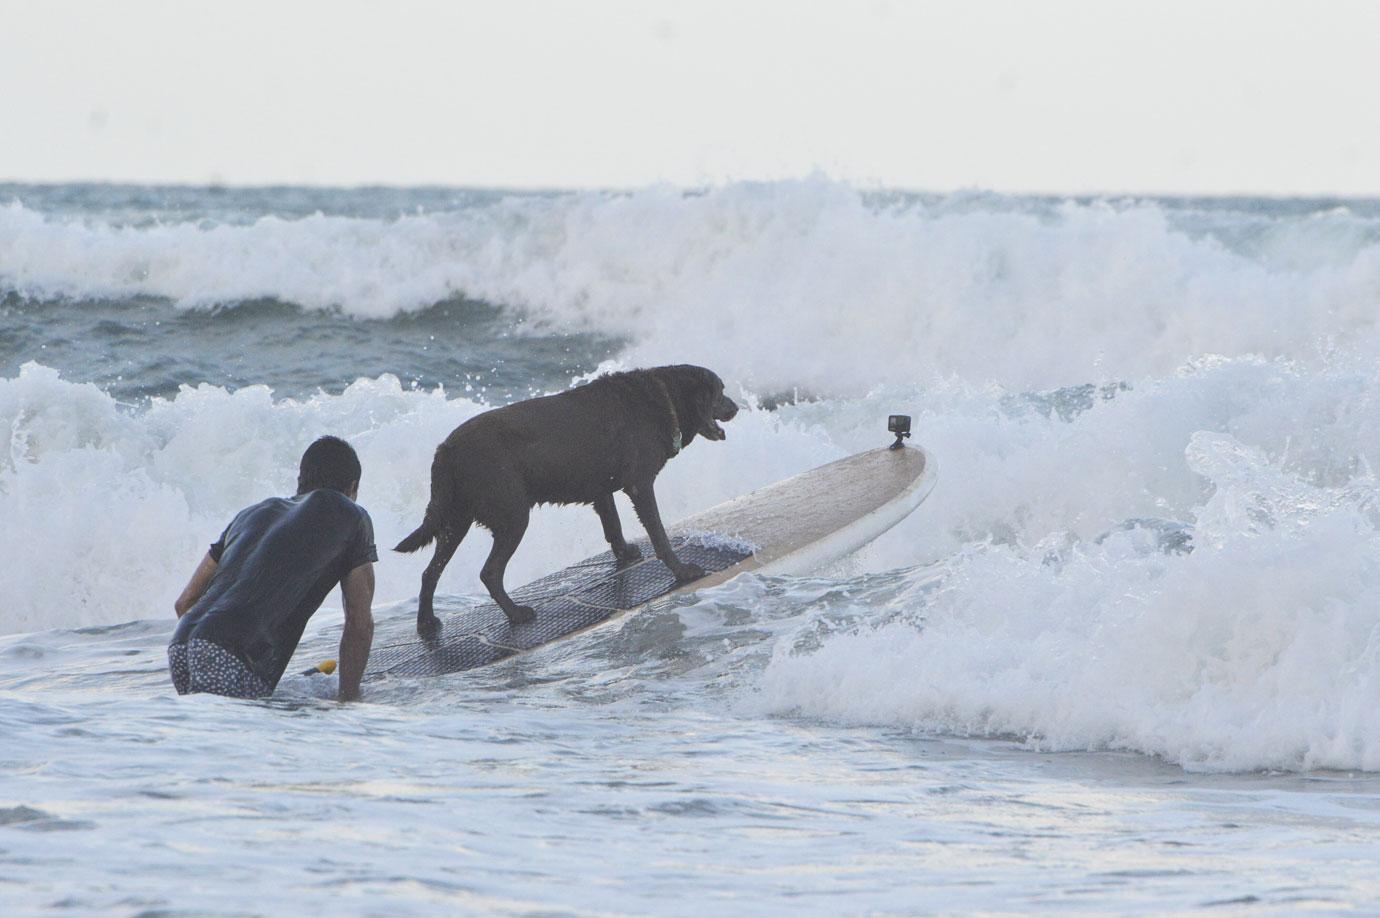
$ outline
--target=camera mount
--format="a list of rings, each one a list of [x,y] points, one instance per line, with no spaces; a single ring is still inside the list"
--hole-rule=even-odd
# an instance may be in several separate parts
[[[889,415],[888,420],[888,431],[896,435],[896,440],[889,448],[893,450],[904,448],[904,439],[911,437],[911,417],[906,415]]]

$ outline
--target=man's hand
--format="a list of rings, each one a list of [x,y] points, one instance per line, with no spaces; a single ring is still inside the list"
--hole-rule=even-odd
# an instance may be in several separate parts
[[[351,570],[342,583],[345,622],[339,650],[339,701],[349,701],[358,698],[361,679],[370,653],[374,629],[371,607],[375,583],[372,563],[365,563]]]
[[[217,562],[208,553],[201,561],[179,597],[175,602],[174,607],[178,618],[182,617],[201,597],[206,591],[209,586],[218,566]]]

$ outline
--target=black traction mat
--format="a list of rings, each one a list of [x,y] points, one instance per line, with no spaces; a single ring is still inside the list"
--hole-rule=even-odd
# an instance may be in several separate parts
[[[373,680],[387,675],[436,676],[477,668],[570,635],[674,591],[678,585],[669,569],[654,556],[648,543],[638,542],[644,559],[621,569],[608,551],[509,592],[516,603],[534,607],[535,621],[514,627],[494,603],[485,603],[440,616],[443,630],[436,641],[424,641],[413,632],[411,638],[374,647],[364,678]],[[752,556],[748,547],[706,538],[681,536],[671,541],[682,562],[698,564],[708,574],[725,570]]]

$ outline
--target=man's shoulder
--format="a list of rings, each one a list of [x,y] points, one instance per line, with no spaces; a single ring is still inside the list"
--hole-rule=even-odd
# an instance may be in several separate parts
[[[262,500],[245,508],[241,513],[242,515],[253,513],[257,511],[269,509],[283,510],[289,508],[290,502],[287,498],[276,496],[272,496]]]
[[[231,527],[243,526],[253,519],[279,515],[289,509],[290,505],[286,499],[279,497],[270,497],[245,507],[239,511],[231,522]]]

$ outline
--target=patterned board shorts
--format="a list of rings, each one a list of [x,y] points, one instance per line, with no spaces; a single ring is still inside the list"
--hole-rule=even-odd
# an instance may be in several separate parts
[[[169,669],[174,686],[179,694],[208,693],[237,698],[259,698],[271,696],[272,690],[263,679],[254,673],[235,654],[212,642],[194,638],[183,644],[173,644],[168,647]]]

